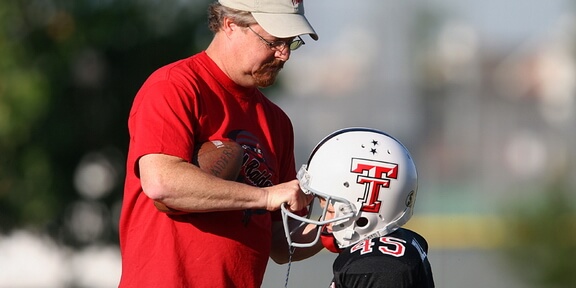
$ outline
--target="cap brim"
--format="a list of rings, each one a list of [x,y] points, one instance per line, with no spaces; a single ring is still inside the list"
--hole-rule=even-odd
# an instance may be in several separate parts
[[[264,13],[252,12],[253,17],[264,30],[273,36],[280,38],[287,38],[294,37],[306,34],[309,34],[312,39],[318,40],[318,36],[310,24],[304,16],[300,14],[280,14]]]

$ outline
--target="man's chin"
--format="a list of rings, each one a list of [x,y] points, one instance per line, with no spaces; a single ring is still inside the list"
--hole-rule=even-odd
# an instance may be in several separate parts
[[[276,75],[263,78],[265,77],[260,77],[255,79],[256,84],[258,87],[265,88],[270,86],[274,84],[276,80]]]
[[[274,82],[270,83],[268,82],[264,82],[266,83],[257,84],[257,87],[262,88],[266,88],[271,86],[275,83]]]

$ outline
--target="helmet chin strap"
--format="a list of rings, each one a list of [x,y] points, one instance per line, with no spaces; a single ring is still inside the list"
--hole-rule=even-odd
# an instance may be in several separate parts
[[[289,259],[287,267],[287,271],[286,276],[284,288],[288,288],[289,276],[291,267],[292,257],[296,248],[291,245],[288,245],[289,253]]]

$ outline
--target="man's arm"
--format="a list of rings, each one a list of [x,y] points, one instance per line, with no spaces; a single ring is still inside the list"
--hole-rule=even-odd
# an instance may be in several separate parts
[[[269,211],[277,210],[282,203],[287,203],[292,211],[298,211],[306,207],[312,198],[301,191],[296,180],[269,187],[256,187],[241,183],[221,179],[203,171],[196,166],[178,157],[162,154],[149,154],[140,158],[138,162],[141,182],[144,193],[153,200],[158,201],[173,209],[186,212],[202,212],[253,209],[265,209]]]

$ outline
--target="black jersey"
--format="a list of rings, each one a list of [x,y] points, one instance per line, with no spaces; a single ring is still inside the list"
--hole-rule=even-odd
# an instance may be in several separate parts
[[[432,271],[427,257],[428,243],[422,236],[411,230],[401,228],[396,231],[383,237],[363,240],[347,248],[341,252],[334,262],[333,267],[334,276],[331,287],[344,288],[429,288],[434,287]]]

